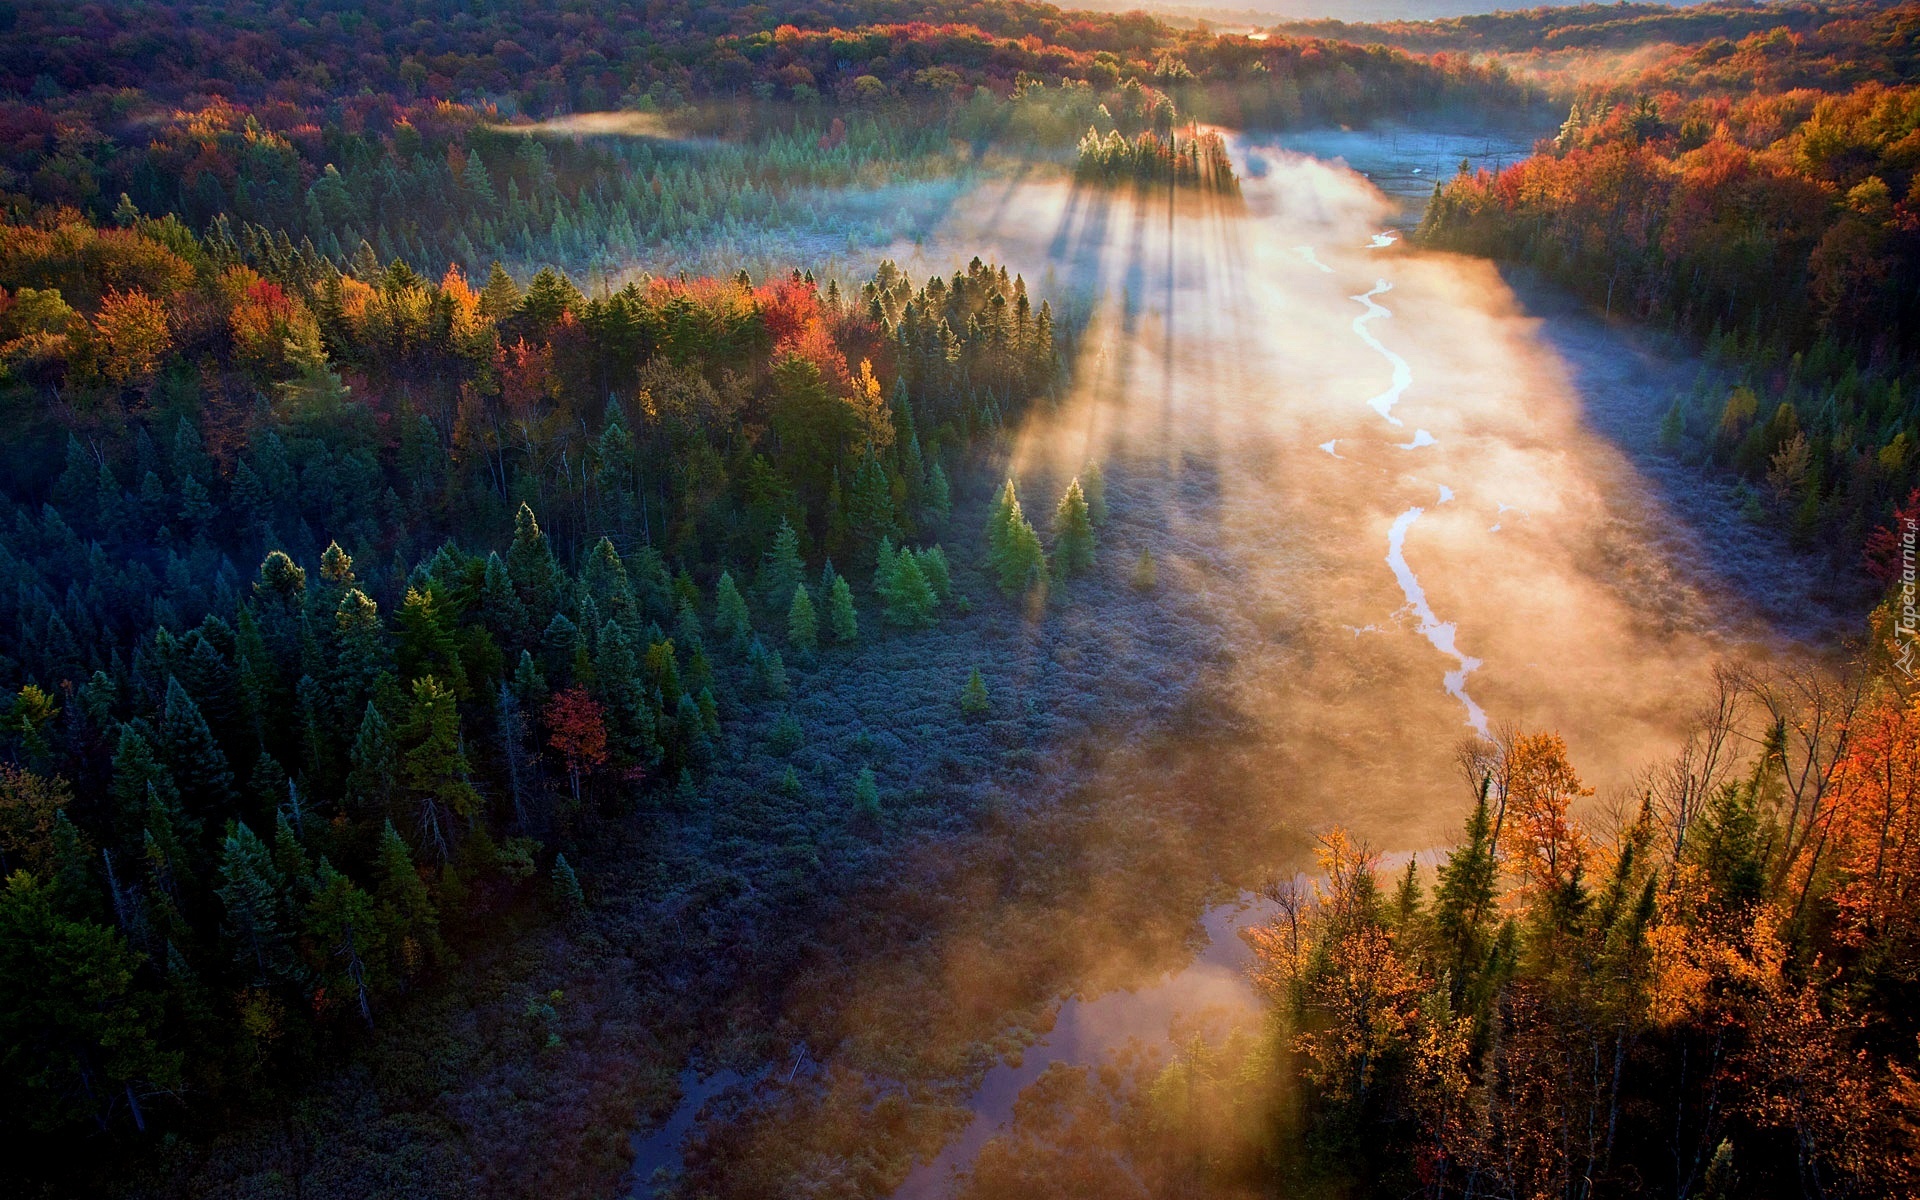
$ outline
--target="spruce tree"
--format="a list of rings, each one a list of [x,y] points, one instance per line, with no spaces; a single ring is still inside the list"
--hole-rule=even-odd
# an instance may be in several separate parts
[[[931,624],[936,597],[921,568],[918,557],[910,552],[903,552],[896,556],[883,593],[884,615],[889,623],[909,628],[923,627]]]
[[[570,913],[580,911],[585,905],[584,893],[576,874],[563,853],[556,855],[552,875],[554,893],[556,900],[563,910]]]
[[[991,704],[986,685],[979,670],[976,666],[971,671],[961,693],[960,704],[962,711],[970,717],[983,715],[990,710]]]
[[[1150,549],[1143,549],[1131,573],[1131,584],[1135,589],[1145,591],[1152,590],[1157,584],[1157,568]]]
[[[847,645],[858,639],[858,621],[851,590],[844,577],[836,576],[832,582],[829,600],[829,622],[836,642]]]
[[[452,818],[468,818],[479,809],[480,800],[469,779],[470,771],[460,736],[459,717],[454,696],[431,675],[414,681],[411,709],[399,737],[405,749],[402,759],[402,777],[418,803],[421,838],[444,862],[449,854]]]
[[[383,675],[393,668],[377,606],[361,589],[349,587],[334,613],[336,653],[331,688],[334,713],[343,733],[357,721]]]
[[[1095,542],[1088,504],[1078,478],[1071,481],[1055,510],[1053,527],[1055,536],[1054,561],[1056,571],[1063,578],[1085,571],[1092,566]]]
[[[880,794],[874,772],[870,767],[863,767],[856,777],[853,790],[853,800],[856,813],[861,817],[868,820],[878,820],[882,812]]]
[[[936,545],[916,552],[916,556],[921,570],[933,592],[937,605],[946,605],[953,601],[950,565],[943,549]]]
[[[222,928],[234,961],[255,986],[264,987],[292,978],[296,971],[286,904],[285,881],[273,863],[269,850],[245,823],[232,822],[225,837],[216,890],[224,909]]]
[[[817,648],[819,633],[818,617],[805,584],[795,584],[787,619],[787,634],[789,645],[802,656],[810,656]]]
[[[1104,525],[1107,519],[1107,510],[1103,472],[1097,462],[1089,461],[1085,466],[1079,478],[1085,497],[1090,524],[1096,529]]]
[[[565,607],[566,577],[555,558],[547,538],[530,507],[523,502],[515,516],[515,533],[506,560],[507,572],[520,591],[533,628],[543,628]]]
[[[313,897],[306,906],[302,927],[314,953],[313,969],[319,985],[329,996],[348,997],[369,1029],[373,1026],[372,993],[386,965],[386,946],[373,898],[322,857],[316,871]]]
[[[804,565],[800,557],[798,535],[784,515],[776,531],[772,545],[763,557],[757,581],[757,586],[763,601],[771,611],[778,613],[781,607],[789,603],[795,588],[801,584],[804,574]]]
[[[389,725],[374,702],[369,700],[364,707],[358,730],[350,751],[347,785],[348,795],[363,812],[385,812],[392,801],[398,781],[398,755]]]
[[[199,710],[177,679],[169,677],[159,737],[168,769],[182,795],[190,805],[201,811],[220,811],[233,799],[234,780],[227,758],[213,737]]]
[[[1046,558],[1037,535],[1025,517],[1009,481],[1006,492],[1007,504],[1003,513],[996,513],[997,547],[990,553],[990,561],[1002,591],[1010,596],[1022,595],[1044,580],[1047,567]]]
[[[379,914],[389,936],[394,974],[403,979],[415,978],[431,964],[438,964],[449,957],[440,935],[437,910],[403,840],[389,821],[384,826],[376,859],[376,880],[375,897],[379,905]]]
[[[755,637],[745,600],[735,584],[730,573],[723,571],[716,585],[714,630],[722,645],[735,652],[743,651]]]

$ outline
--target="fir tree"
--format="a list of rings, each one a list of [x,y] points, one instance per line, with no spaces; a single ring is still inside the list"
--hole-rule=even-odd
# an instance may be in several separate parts
[[[863,767],[856,777],[853,790],[853,801],[856,814],[866,820],[878,820],[882,813],[881,798],[875,775],[870,767]]]
[[[350,752],[347,793],[365,812],[385,812],[392,801],[398,781],[398,754],[388,723],[374,702],[370,700],[364,706],[361,720]]]
[[[553,889],[556,900],[563,910],[572,913],[581,910],[585,903],[584,893],[576,874],[563,853],[556,856],[552,872]]]
[[[275,866],[267,848],[245,823],[233,822],[224,840],[216,891],[224,908],[223,931],[230,944],[233,959],[255,986],[262,987],[293,978],[297,968],[291,948],[291,934],[286,909],[285,881]]]
[[[418,803],[420,836],[443,862],[448,858],[452,818],[467,818],[477,811],[480,800],[469,780],[470,770],[460,738],[459,715],[453,695],[431,675],[414,681],[412,705],[398,740],[406,747],[402,759],[402,777]]]
[[[768,608],[777,613],[782,605],[787,605],[804,576],[804,565],[800,557],[798,534],[783,515],[772,544],[763,557],[757,581],[758,590]]]
[[[403,840],[389,821],[385,824],[377,853],[375,870],[377,885],[374,893],[393,954],[394,973],[403,980],[418,976],[431,964],[438,964],[449,957],[440,935],[437,910]]]
[[[1107,516],[1104,475],[1097,462],[1089,461],[1085,466],[1079,478],[1085,498],[1090,524],[1096,529],[1106,524]]]
[[[920,628],[931,624],[936,597],[921,568],[919,558],[911,552],[903,552],[896,556],[883,591],[884,612],[887,622],[909,628]]]
[[[1023,514],[1012,480],[1007,480],[990,516],[988,528],[989,542],[989,562],[1004,593],[1010,596],[1023,594],[1045,579],[1046,558],[1037,535]]]
[[[175,678],[169,677],[160,732],[161,742],[168,769],[175,783],[188,802],[203,811],[219,811],[233,799],[234,782],[227,758],[213,737],[198,707]]]
[[[1150,549],[1143,549],[1132,570],[1130,581],[1135,589],[1144,591],[1151,590],[1157,585],[1157,571],[1155,562]]]
[[[519,590],[533,628],[544,628],[564,607],[566,580],[547,539],[530,507],[524,502],[515,515],[515,533],[506,560],[507,572]]]
[[[982,715],[990,711],[991,704],[986,685],[979,669],[975,667],[971,671],[961,693],[960,704],[962,711],[970,717]]]
[[[1095,542],[1088,504],[1078,478],[1072,480],[1055,510],[1053,527],[1055,536],[1054,561],[1056,571],[1063,578],[1082,572],[1092,566]]]
[[[316,870],[313,896],[306,907],[302,928],[313,950],[313,971],[326,995],[350,998],[367,1027],[373,1027],[372,993],[386,958],[386,949],[373,898],[322,857]]]
[[[819,633],[818,617],[805,584],[795,584],[787,619],[787,634],[789,645],[802,656],[810,656],[817,648]]]
[[[745,600],[732,579],[730,572],[723,572],[716,585],[714,630],[723,645],[736,652],[743,650],[755,637]]]
[[[858,639],[858,621],[851,590],[844,577],[836,576],[832,581],[829,600],[829,621],[835,641],[842,644],[850,644]]]

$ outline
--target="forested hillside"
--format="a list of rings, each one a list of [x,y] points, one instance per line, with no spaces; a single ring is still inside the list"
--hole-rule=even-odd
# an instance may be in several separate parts
[[[1649,69],[1638,80],[1585,87],[1557,137],[1534,156],[1499,173],[1461,174],[1437,191],[1420,234],[1429,244],[1525,262],[1612,314],[1629,315],[1702,339],[1734,379],[1715,379],[1676,401],[1661,434],[1672,449],[1728,466],[1750,482],[1752,514],[1779,522],[1801,546],[1827,546],[1851,569],[1868,534],[1915,485],[1920,416],[1911,401],[1920,335],[1920,193],[1913,148],[1920,125],[1920,91],[1905,81],[1920,11],[1908,6],[1793,34],[1791,22],[1739,42],[1708,41]]]

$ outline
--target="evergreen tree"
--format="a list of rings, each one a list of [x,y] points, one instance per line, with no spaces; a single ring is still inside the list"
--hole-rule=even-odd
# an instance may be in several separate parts
[[[1044,580],[1046,572],[1046,558],[1037,535],[1023,514],[1013,482],[1008,479],[989,518],[989,563],[1003,592],[1010,596],[1023,594]]]
[[[948,478],[941,464],[935,461],[928,471],[924,509],[931,524],[941,524],[947,520],[951,511],[951,490]]]
[[[800,557],[798,534],[783,515],[771,546],[763,557],[757,581],[758,590],[768,608],[777,613],[782,605],[787,605],[804,576],[804,565]]]
[[[818,617],[805,584],[797,584],[794,588],[787,618],[787,634],[789,645],[802,656],[810,656],[817,648],[819,632]]]
[[[555,558],[547,538],[530,507],[522,502],[515,516],[515,533],[505,563],[508,574],[519,590],[533,628],[545,628],[565,607],[566,577]]]
[[[856,777],[853,790],[853,800],[856,813],[865,820],[878,820],[882,813],[881,798],[875,775],[870,767],[863,767]]]
[[[294,978],[298,969],[291,948],[291,932],[287,911],[286,882],[274,864],[267,847],[245,823],[232,822],[225,837],[216,891],[224,908],[223,929],[233,960],[256,987],[265,987]]]
[[[522,642],[529,632],[527,608],[516,590],[505,562],[497,552],[490,552],[487,558],[480,595],[479,613],[484,626],[501,642],[510,645]]]
[[[200,812],[222,811],[233,798],[234,782],[227,758],[213,737],[199,709],[176,678],[169,677],[160,732],[161,743],[169,773],[184,798]]]
[[[136,986],[142,959],[115,930],[64,915],[54,903],[51,889],[25,872],[16,872],[0,886],[0,1047],[4,1048],[8,1087],[0,1108],[11,1128],[56,1134],[77,1121],[103,1128],[123,1104],[137,1127],[145,1128],[138,1096],[148,1091],[179,1086],[182,1056],[161,1049],[162,998]]]
[[[418,823],[422,842],[444,862],[448,858],[453,817],[468,818],[479,809],[480,800],[469,779],[470,770],[462,744],[457,706],[452,694],[430,675],[414,681],[412,705],[400,733],[400,743],[406,747],[402,759],[402,776],[418,805]]]
[[[322,857],[316,871],[313,895],[306,907],[302,927],[313,954],[309,965],[321,990],[330,997],[348,997],[369,1029],[373,1026],[372,993],[387,961],[386,945],[373,898]]]
[[[893,566],[882,592],[885,619],[890,623],[909,628],[923,627],[931,624],[936,597],[921,568],[918,556],[910,552],[902,552],[894,558]]]
[[[391,670],[391,660],[377,606],[366,594],[357,588],[349,587],[335,611],[335,632],[336,654],[332,679],[332,703],[337,722],[343,733],[359,718],[382,677]]]
[[[1130,582],[1135,589],[1143,591],[1151,590],[1157,586],[1157,568],[1150,549],[1143,549],[1132,570]]]
[[[178,795],[172,777],[136,724],[121,725],[112,762],[111,792],[114,802],[116,827],[124,840],[130,840],[141,827],[147,815],[150,799],[157,798],[170,807],[177,805]]]
[[[565,912],[577,912],[583,908],[585,903],[584,893],[576,874],[563,853],[556,855],[552,875],[554,894],[557,901]]]
[[[934,594],[936,605],[946,605],[953,601],[950,566],[944,550],[936,545],[916,552],[919,566]]]
[[[1095,542],[1088,504],[1079,479],[1072,480],[1055,510],[1054,519],[1055,548],[1054,561],[1056,571],[1063,578],[1082,572],[1092,566]]]
[[[962,711],[970,717],[982,715],[990,711],[991,704],[986,685],[979,669],[975,667],[971,671],[961,693],[960,704]]]
[[[491,265],[486,283],[481,294],[481,312],[497,321],[506,319],[519,307],[521,299],[520,291],[517,284],[496,259]],[[484,172],[476,154],[471,161],[470,170],[477,166]]]
[[[851,590],[844,577],[836,576],[832,581],[829,600],[829,622],[836,642],[847,645],[858,639],[858,621]]]
[[[1097,462],[1089,461],[1085,466],[1079,478],[1085,498],[1090,524],[1096,529],[1106,524],[1107,512],[1103,472]]]
[[[1458,1007],[1468,1002],[1488,965],[1491,943],[1487,925],[1492,916],[1499,870],[1495,832],[1489,807],[1487,782],[1483,781],[1462,840],[1439,869],[1430,919],[1443,963],[1451,975],[1454,1004]]]
[[[374,702],[370,700],[364,706],[361,720],[350,752],[347,792],[363,812],[386,812],[394,797],[399,777],[398,752],[388,723]]]
[[[716,585],[714,630],[722,645],[736,652],[743,651],[755,636],[745,600],[732,579],[730,572],[723,572]]]
[[[377,882],[374,894],[391,949],[393,974],[402,979],[411,979],[450,957],[440,935],[437,910],[403,840],[390,822],[385,823],[377,854],[375,870]]]

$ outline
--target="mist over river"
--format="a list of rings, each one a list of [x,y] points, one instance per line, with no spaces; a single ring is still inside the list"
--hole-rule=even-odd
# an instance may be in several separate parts
[[[870,946],[875,961],[835,964],[836,1012],[924,1004],[932,1031],[957,1006],[973,1031],[1012,1021],[1015,997],[969,1006],[952,998],[1017,929],[1053,920],[1086,928],[1038,1004],[1042,1038],[1064,993],[1093,999],[1119,986],[1177,990],[1182,966],[1236,925],[1217,904],[1301,864],[1263,851],[1339,821],[1377,850],[1407,852],[1446,845],[1457,833],[1468,796],[1453,763],[1463,739],[1513,725],[1562,733],[1601,810],[1632,793],[1635,777],[1677,747],[1720,659],[1793,653],[1828,642],[1843,620],[1784,548],[1737,517],[1727,492],[1653,452],[1658,417],[1700,367],[1508,282],[1490,262],[1413,250],[1401,235],[1409,208],[1347,167],[1266,142],[1233,139],[1245,203],[1208,195],[1104,191],[1026,175],[981,184],[960,198],[926,237],[891,252],[910,276],[946,273],[976,254],[1023,274],[1032,292],[1084,321],[1064,402],[1018,429],[1009,466],[1038,524],[1065,481],[1091,460],[1102,464],[1114,512],[1101,533],[1102,570],[1121,577],[1150,545],[1159,577],[1153,593],[1101,592],[1112,605],[1166,605],[1206,619],[1216,638],[1205,655],[1163,654],[1155,670],[1204,696],[1219,720],[1056,764],[1095,812],[1161,814],[1118,855],[1093,855],[1083,883],[1048,896],[1002,900],[1005,889],[947,887],[913,947]],[[796,1109],[818,1109],[841,1075],[885,1075],[907,1095],[941,1094],[955,1111],[948,1133],[1005,1118],[1009,1096],[969,1099],[999,1052],[975,1053],[945,1079],[921,1060],[877,1066],[877,1051],[797,1010],[786,1016],[805,1049],[758,1081],[688,1095],[732,1094],[693,1123],[702,1179],[723,1181],[755,1144],[792,1144]],[[1185,948],[1169,958],[1103,952],[1103,919],[1142,879],[1191,881]],[[1051,1056],[1100,1055],[1115,1040],[1086,1030],[1102,1009],[1082,1007]],[[940,1196],[947,1180],[923,1168],[901,1195]],[[1228,953],[1198,959],[1210,995]],[[1185,804],[1210,814],[1199,828],[1165,816]],[[643,1178],[677,1150],[648,1142]],[[1362,135],[1340,135],[1338,154],[1366,152]],[[1019,919],[979,911],[1003,902]]]

